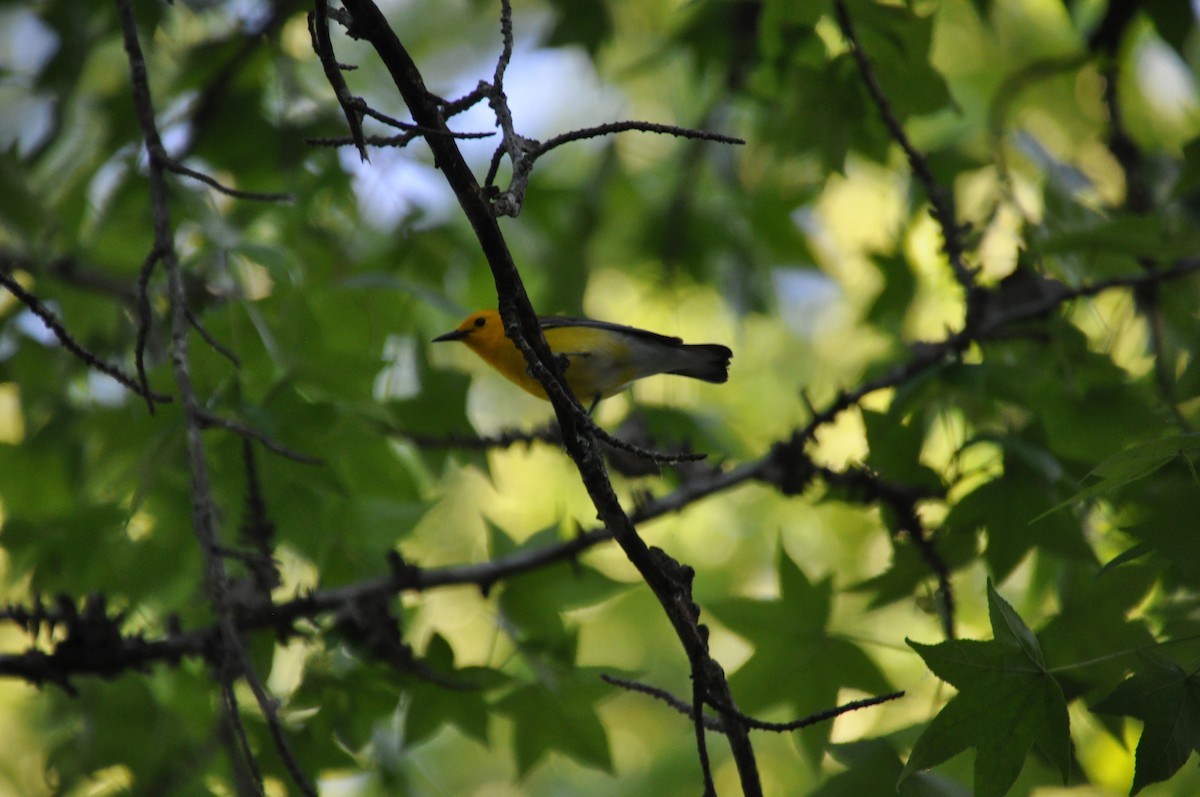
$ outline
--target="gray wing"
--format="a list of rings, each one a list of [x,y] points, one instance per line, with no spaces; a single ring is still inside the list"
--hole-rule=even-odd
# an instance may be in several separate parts
[[[671,345],[683,345],[682,339],[677,337],[663,335],[633,327],[609,322],[588,319],[553,316],[546,316],[539,319],[543,329],[548,329],[575,326],[589,327],[619,332],[644,339]]]

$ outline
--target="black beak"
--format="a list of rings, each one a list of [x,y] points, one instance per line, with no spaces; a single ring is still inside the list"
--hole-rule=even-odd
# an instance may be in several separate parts
[[[440,342],[460,340],[468,336],[470,331],[454,330],[433,338],[431,342]]]

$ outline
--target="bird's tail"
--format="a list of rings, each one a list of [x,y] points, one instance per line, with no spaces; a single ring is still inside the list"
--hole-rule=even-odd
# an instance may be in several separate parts
[[[678,352],[681,366],[668,373],[685,376],[713,383],[725,383],[728,379],[728,370],[732,352],[728,347],[718,344],[687,344],[680,347]]]

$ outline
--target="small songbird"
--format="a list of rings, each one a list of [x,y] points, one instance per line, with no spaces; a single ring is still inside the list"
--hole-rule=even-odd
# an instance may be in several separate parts
[[[582,405],[590,406],[627,388],[633,381],[656,374],[675,374],[714,383],[726,383],[732,351],[727,347],[717,344],[685,344],[681,339],[609,322],[549,316],[539,318],[543,334],[552,352],[562,358],[567,383]],[[454,330],[435,338],[433,342],[460,341],[507,378],[533,395],[543,399],[548,398],[541,384],[529,372],[525,358],[505,332],[498,310],[481,310],[470,315]]]

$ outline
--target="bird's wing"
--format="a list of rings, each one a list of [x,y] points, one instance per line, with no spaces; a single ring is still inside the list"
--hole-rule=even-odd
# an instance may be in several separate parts
[[[553,316],[546,316],[539,319],[543,330],[556,328],[585,327],[606,330],[668,345],[682,345],[684,341],[680,337],[667,336],[630,326],[588,319]]]

